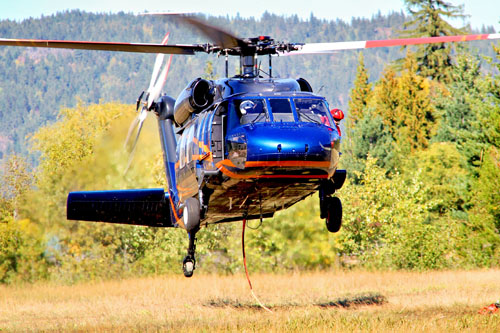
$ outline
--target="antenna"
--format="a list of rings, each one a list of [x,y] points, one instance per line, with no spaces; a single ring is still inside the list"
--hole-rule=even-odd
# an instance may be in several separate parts
[[[229,77],[228,68],[228,57],[229,59],[228,54],[226,50],[225,57],[225,77]]]
[[[269,61],[269,75],[271,79],[272,77],[272,58],[271,54],[268,55]]]

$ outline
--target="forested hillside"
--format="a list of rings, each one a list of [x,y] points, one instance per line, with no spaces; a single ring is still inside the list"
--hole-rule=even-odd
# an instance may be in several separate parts
[[[424,46],[403,51],[395,49],[276,59],[276,74],[307,77],[315,88],[328,97],[331,104],[347,106],[349,115],[345,121],[341,163],[350,176],[337,195],[342,199],[344,212],[342,229],[337,234],[329,234],[319,214],[319,199],[313,196],[263,222],[251,221],[249,226],[257,228],[248,232],[248,257],[254,271],[282,271],[361,267],[365,268],[415,270],[499,267],[500,258],[500,48],[489,41],[455,49],[450,45],[428,49]],[[1,82],[3,142],[22,144],[21,136],[33,132],[30,142],[36,164],[33,170],[28,158],[13,153],[6,156],[0,179],[0,284],[44,279],[68,282],[83,280],[180,272],[179,264],[186,247],[186,231],[70,221],[66,221],[65,204],[68,191],[166,186],[155,123],[146,123],[137,157],[128,173],[124,175],[128,156],[123,150],[124,135],[132,118],[136,95],[148,84],[153,56],[111,54],[104,52],[40,51],[0,47],[3,75],[11,78]],[[171,43],[198,42],[198,38],[188,30],[148,18],[125,15],[97,15],[73,12],[21,23],[1,22],[0,36],[15,37],[90,39],[100,40],[112,30],[109,40],[158,41],[166,30],[172,32]],[[260,20],[213,18],[216,24],[225,26],[243,36],[265,33],[280,39],[311,41],[351,40],[388,37],[406,20],[404,14],[393,14],[388,17],[378,16],[370,20],[354,20],[350,23],[320,21],[312,17],[307,21],[264,14]],[[235,273],[243,268],[240,255],[241,225],[236,223],[204,227],[198,234],[199,271]],[[169,94],[175,96],[190,79],[204,73],[209,57],[176,57],[167,84]],[[421,19],[407,33],[419,33],[430,26],[450,28],[441,22],[444,9],[436,21]],[[488,66],[482,59],[483,54],[493,55]],[[45,35],[40,25],[50,27]],[[103,102],[125,100],[126,104]],[[216,67],[219,76],[223,64]]]
[[[0,160],[8,151],[27,153],[26,136],[34,132],[38,127],[54,121],[61,107],[74,107],[78,101],[88,104],[106,102],[134,103],[139,93],[147,87],[155,55],[69,50],[0,47]],[[133,42],[159,42],[166,32],[170,32],[170,43],[203,43],[207,41],[193,30],[170,20],[125,14],[94,14],[77,11],[71,11],[41,18],[25,20],[21,22],[0,21],[0,38],[27,38]],[[297,42],[319,42],[393,38],[406,19],[404,13],[394,13],[386,16],[377,15],[370,19],[353,19],[349,22],[320,20],[312,16],[307,20],[301,20],[296,16],[288,17],[266,14],[259,18],[237,18],[209,17],[210,22],[243,37],[248,37],[266,34],[278,40]],[[327,97],[331,105],[343,107],[347,105],[349,90],[354,79],[358,52],[341,52],[333,55],[285,57],[274,60],[274,75],[284,77],[303,77],[310,81],[315,91]],[[215,75],[220,77],[223,73],[224,61],[212,55],[199,54],[195,56],[174,56],[169,79],[165,89],[166,93],[175,97],[189,81],[203,74],[208,60],[213,62]],[[404,55],[398,47],[365,51],[365,62],[372,79],[377,79],[385,64]],[[491,54],[491,49],[482,42],[480,54]],[[238,60],[233,59],[230,74],[235,75]],[[267,59],[263,59],[263,70],[267,69]]]

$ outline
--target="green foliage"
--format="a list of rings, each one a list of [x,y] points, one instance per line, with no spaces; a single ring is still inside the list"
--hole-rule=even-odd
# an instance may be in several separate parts
[[[464,212],[466,208],[470,208],[470,204],[466,204],[470,201],[468,173],[465,168],[465,162],[463,157],[452,142],[443,142],[441,143],[432,143],[428,149],[419,151],[408,158],[402,167],[403,171],[403,175],[410,175],[414,178],[414,170],[418,170],[417,179],[428,187],[426,201],[433,202],[433,205],[428,207],[429,211],[441,216],[458,211]]]
[[[456,6],[442,0],[405,0],[406,8],[412,16],[412,19],[404,24],[404,28],[411,28],[400,32],[402,38],[429,37],[463,34],[466,30],[454,28],[445,19],[464,18],[462,6]],[[417,51],[418,73],[425,77],[431,77],[436,80],[448,82],[450,80],[449,71],[452,65],[451,52],[454,47],[451,43],[448,44],[442,43],[440,44],[433,44],[421,45],[417,47]]]
[[[415,58],[408,53],[401,76],[397,76],[393,69],[389,68],[385,71],[384,76],[376,83],[373,93],[373,97],[365,108],[365,115],[356,125],[349,140],[348,164],[353,165],[355,171],[363,171],[362,162],[369,154],[377,159],[378,165],[392,172],[399,162],[400,156],[406,156],[411,153],[426,147],[434,131],[435,125],[435,108],[431,101],[432,93],[429,80],[417,74]]]
[[[254,271],[327,269],[341,265],[383,269],[432,269],[497,266],[500,259],[500,78],[485,71],[475,55],[462,52],[447,72],[453,80],[441,82],[427,78],[419,64],[419,58],[409,53],[402,68],[386,67],[382,78],[371,84],[366,69],[385,62],[378,54],[366,52],[366,59],[360,56],[356,81],[349,104],[351,109],[346,153],[342,161],[350,176],[339,195],[343,199],[344,214],[343,227],[338,234],[329,234],[319,216],[318,197],[312,196],[265,221],[250,221],[246,234],[246,246],[249,268]],[[18,98],[15,110],[30,110],[27,115],[16,111],[12,117],[31,125],[48,122],[29,139],[39,163],[33,171],[23,159],[14,156],[3,164],[0,199],[0,283],[49,279],[70,283],[74,281],[179,272],[187,243],[186,233],[182,230],[67,221],[65,215],[66,196],[69,191],[167,186],[155,123],[151,118],[146,121],[132,167],[124,176],[129,154],[123,147],[123,139],[134,114],[133,106],[111,103],[86,106],[88,95],[82,94],[82,101],[74,109],[63,109],[57,116],[54,108],[48,113],[34,102]],[[309,32],[324,42],[332,38],[370,39],[367,32],[374,22],[389,27],[403,23],[401,15],[353,20],[352,25],[322,21],[312,16],[308,22],[266,14],[259,20],[217,19],[243,36],[272,23],[274,37],[294,31],[296,39],[307,41]],[[198,233],[197,253],[199,270],[206,272],[242,272],[241,245],[241,225],[236,224],[210,225]],[[106,71],[93,75],[98,89],[90,87],[93,80],[68,76],[64,80],[76,82],[105,99],[120,99],[113,93],[121,81],[129,89],[133,82],[145,82],[141,63],[110,55],[101,61]],[[68,67],[82,74],[80,66],[98,66],[80,53],[46,53],[6,50],[5,54],[12,58],[18,71],[47,79],[57,60],[70,59]],[[313,86],[325,86],[330,93],[346,90],[354,73],[350,57],[332,57],[313,62],[305,58],[299,69],[328,73],[335,65],[348,74],[341,81],[328,75],[314,76]],[[174,86],[182,87],[204,69],[208,79],[220,73],[210,61],[183,58]],[[105,16],[71,12],[69,16],[80,16],[90,35],[98,33],[94,24]],[[150,40],[166,26],[141,24],[136,38]],[[292,60],[283,59],[272,71],[297,77]],[[15,34],[18,24],[0,22],[0,30]],[[38,83],[43,92],[34,92],[38,98],[64,89],[46,89]],[[39,74],[35,61],[42,62],[51,69]],[[0,68],[9,72],[10,82],[20,82],[19,77],[10,76],[13,68]],[[332,100],[342,105],[347,99],[341,94]],[[133,31],[136,17],[121,37]],[[69,37],[83,33],[77,29],[66,32]],[[22,23],[30,28],[40,20]],[[0,99],[8,92],[0,85]],[[43,21],[63,19],[62,14]],[[111,23],[119,25],[120,19],[114,16]],[[2,122],[2,131],[13,123]]]
[[[383,118],[379,115],[368,116],[360,120],[352,131],[350,138],[347,144],[347,154],[342,158],[342,163],[349,171],[356,183],[359,182],[358,176],[364,172],[365,161],[369,155],[376,159],[378,166],[392,170],[395,168],[396,154],[394,147],[395,141],[392,135],[388,130],[388,126],[384,124]],[[373,109],[369,109],[367,113],[374,113]]]
[[[500,150],[495,147],[491,147],[485,154],[484,159],[479,171],[479,176],[474,185],[474,190],[476,206],[481,207],[494,220],[495,226],[500,231]]]
[[[123,53],[1,47],[0,53],[0,157],[11,151],[27,154],[28,142],[25,137],[40,127],[55,121],[61,107],[76,107],[79,98],[85,104],[116,102],[131,104],[148,85],[154,61],[154,55]],[[31,38],[154,43],[159,42],[166,32],[170,32],[170,42],[176,44],[209,42],[197,30],[173,22],[152,17],[121,13],[117,14],[93,14],[75,10],[23,21],[0,21],[0,37],[5,38]],[[370,19],[356,18],[349,22],[320,20],[313,16],[305,20],[266,13],[260,18],[206,17],[211,23],[226,29],[243,38],[267,34],[278,40],[286,40],[294,42],[330,42],[334,40],[359,40],[387,38],[393,30],[401,27],[406,18],[400,11],[387,15],[377,15]],[[356,53],[345,53],[340,57],[336,55],[325,55],[317,57],[282,57],[273,60],[273,76],[278,77],[305,77],[315,89],[328,97],[332,106],[345,108],[358,61]],[[198,54],[194,56],[173,56],[169,78],[164,91],[175,98],[191,80],[204,74],[208,61],[212,62],[211,78],[225,76],[224,60],[211,55]],[[365,53],[365,62],[372,76],[376,76],[387,62],[402,55],[397,48],[383,50],[370,50]],[[230,76],[237,74],[239,58],[230,57]],[[260,59],[263,71],[267,71],[267,56]],[[36,157],[32,156],[30,163],[35,164]]]
[[[410,52],[406,57],[401,76],[397,77],[391,69],[387,70],[384,76],[375,87],[374,96],[374,113],[381,116],[385,126],[396,142],[396,148],[402,153],[408,153],[426,147],[434,127],[434,107],[431,101],[431,92],[429,80],[417,74],[416,60]]]
[[[367,114],[366,110],[370,99],[372,94],[371,84],[369,82],[369,78],[368,73],[365,66],[364,61],[363,53],[360,53],[359,58],[359,64],[357,70],[356,77],[354,81],[354,86],[350,92],[350,97],[348,105],[349,113],[348,120],[348,124],[349,128],[354,128],[358,121],[360,121]]]
[[[433,133],[435,125],[434,106],[431,102],[432,98],[429,80],[417,74],[417,65],[416,60],[410,52],[406,58],[400,78],[398,81],[398,104],[395,109],[394,119],[396,120],[395,128],[391,130],[397,142],[398,147],[404,152],[415,151],[422,148],[426,148],[429,140]]]
[[[66,221],[64,204],[68,192],[74,190],[86,190],[149,187],[157,187],[151,174],[154,174],[155,163],[151,163],[159,153],[159,145],[144,145],[140,142],[158,142],[157,132],[154,128],[154,122],[146,122],[138,146],[141,153],[137,154],[132,168],[124,175],[129,154],[122,149],[124,137],[132,118],[132,106],[115,104],[87,106],[80,105],[75,109],[65,109],[61,111],[60,121],[42,129],[33,136],[34,149],[40,152],[40,162],[37,171],[36,191],[30,195],[30,205],[26,206],[24,214],[29,216],[43,227],[48,239],[47,243],[49,255],[55,264],[51,268],[52,277],[67,281],[74,281],[96,278],[107,278],[152,271],[165,271],[150,264],[152,247],[165,247],[165,242],[178,239],[174,236],[166,235],[166,231],[152,228]],[[170,243],[179,245],[179,241]],[[153,172],[144,173],[145,169]]]
[[[340,235],[341,252],[345,264],[384,269],[416,269],[421,270],[466,267],[478,267],[496,265],[499,253],[500,240],[492,222],[485,220],[479,221],[475,215],[471,219],[455,213],[463,198],[459,180],[465,173],[463,168],[453,174],[448,174],[450,162],[455,169],[458,152],[453,153],[453,144],[444,147],[433,145],[428,152],[422,152],[418,163],[421,167],[407,171],[403,174],[393,174],[392,178],[388,179],[384,170],[377,166],[375,160],[369,157],[366,162],[365,173],[360,175],[361,185],[348,183],[343,194],[345,211],[344,225]],[[442,162],[435,164],[437,155],[448,152],[452,156],[441,155]],[[436,182],[439,176],[444,177]]]
[[[213,63],[212,61],[207,61],[205,66],[203,78],[209,80],[214,80],[218,78],[216,74],[215,73]]]
[[[38,280],[47,278],[48,274],[48,264],[44,249],[43,234],[38,227],[28,219],[18,220],[11,219],[11,221],[0,223],[0,283],[27,282],[33,282]]]
[[[34,281],[47,276],[44,254],[43,243],[43,235],[38,227],[28,219],[18,219],[19,209],[23,202],[24,195],[29,191],[32,179],[28,169],[27,163],[21,158],[14,155],[9,158],[2,169],[0,181],[1,188],[0,197],[0,283],[10,283],[20,281]]]
[[[480,73],[480,64],[478,58],[466,53],[463,53],[457,56],[457,61],[451,71],[452,81],[447,85],[437,100],[437,109],[441,116],[439,127],[433,141],[443,141],[454,142],[459,150],[466,158],[469,171],[477,174],[477,168],[488,145],[485,136],[485,129],[492,127],[490,122],[494,112],[490,115],[486,113],[491,107],[491,98],[488,93],[490,80],[482,77]]]
[[[424,223],[427,217],[429,208],[433,206],[435,198],[428,200],[429,190],[418,178],[418,173],[406,180],[403,176],[396,174],[389,181],[384,170],[376,166],[376,160],[369,157],[366,163],[365,173],[361,177],[361,185],[349,185],[346,192],[344,230],[341,235],[342,254],[347,257],[355,256],[362,266],[381,268],[414,269],[424,269],[449,267],[453,264],[446,258],[445,254],[452,249],[453,244],[440,242],[443,230],[450,227],[442,223]]]

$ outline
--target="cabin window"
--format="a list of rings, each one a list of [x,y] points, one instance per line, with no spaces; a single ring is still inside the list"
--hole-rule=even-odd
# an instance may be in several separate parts
[[[230,106],[230,111],[231,115],[238,115],[240,124],[245,124],[259,122],[264,122],[269,121],[269,117],[267,112],[267,108],[264,99],[250,98],[248,99],[238,99],[231,101]],[[231,124],[229,125],[233,125],[233,121],[230,120]]]
[[[186,131],[182,134],[181,139],[179,145],[179,157],[178,155],[179,168],[181,169],[185,166],[186,156],[186,151],[187,135]]]
[[[187,139],[186,163],[190,163],[193,159],[193,150],[195,149],[194,138],[195,126],[196,125],[192,124],[188,131],[187,135]]]
[[[270,98],[269,101],[273,118],[275,122],[294,122],[295,120],[290,103],[289,99],[281,98]]]
[[[294,101],[299,121],[304,122],[310,122],[327,125],[331,127],[332,121],[331,116],[326,105],[324,101],[320,99],[302,98],[295,98]]]

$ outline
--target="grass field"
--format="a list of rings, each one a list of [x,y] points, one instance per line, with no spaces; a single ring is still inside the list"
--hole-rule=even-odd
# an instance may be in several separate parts
[[[179,276],[170,276],[90,283],[68,286],[41,284],[21,286],[0,286],[0,331],[179,331],[369,331],[437,331],[500,332],[500,314],[480,315],[478,310],[500,298],[500,270],[454,271],[421,273],[411,272],[338,272],[299,273],[286,275],[254,274],[252,278],[255,293],[274,313],[269,313],[257,306],[249,291],[246,279],[243,275],[230,276],[196,275],[190,279]]]

